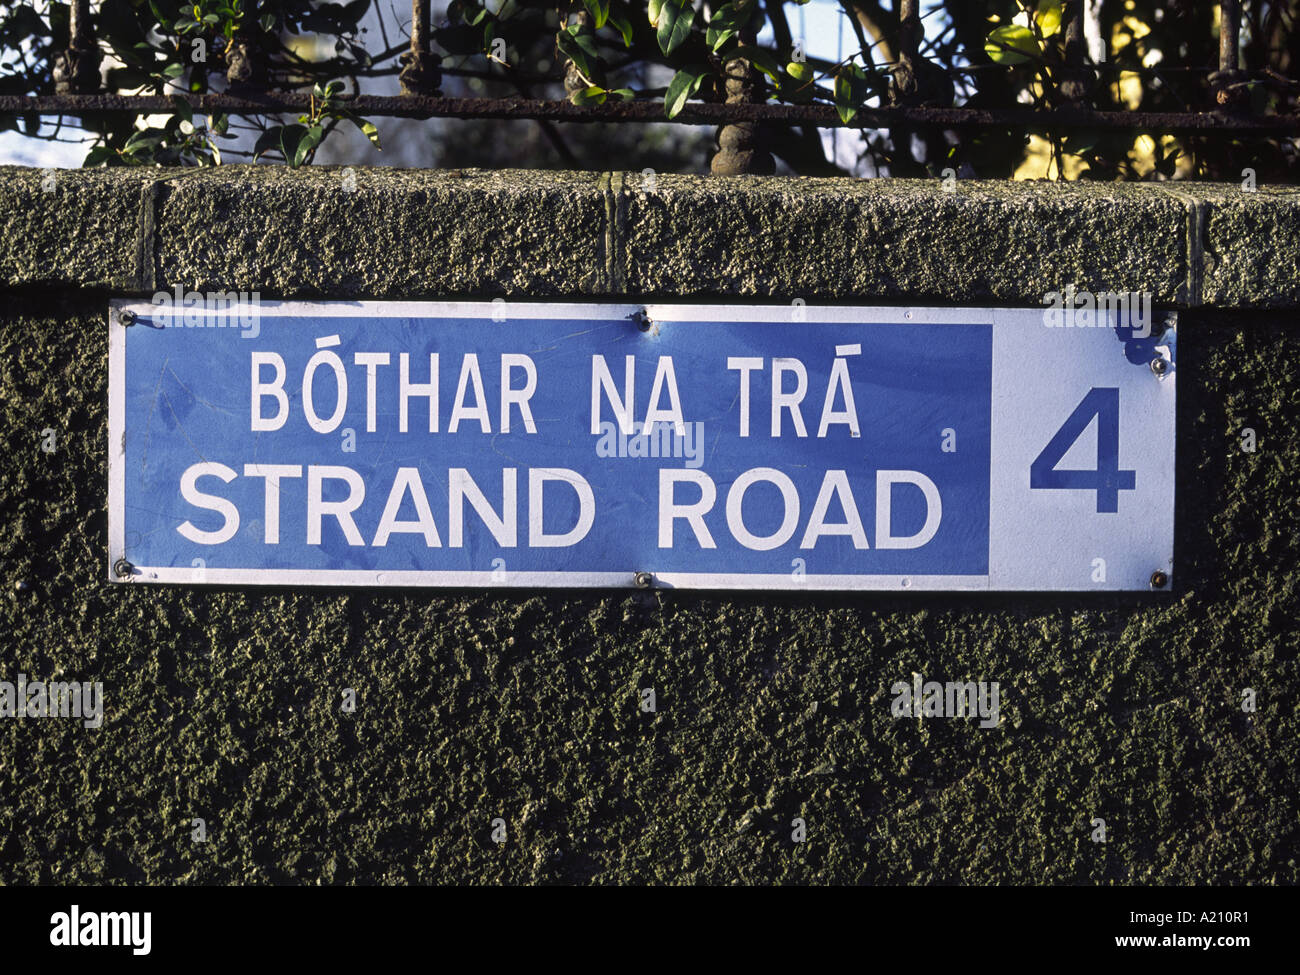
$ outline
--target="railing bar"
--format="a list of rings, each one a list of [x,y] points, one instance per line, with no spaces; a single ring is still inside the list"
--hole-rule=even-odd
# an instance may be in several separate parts
[[[952,128],[991,126],[1096,128],[1126,130],[1209,131],[1217,129],[1269,133],[1300,132],[1300,116],[1238,116],[1220,112],[1166,113],[1117,111],[897,107],[860,109],[850,128],[885,128],[906,122]],[[358,95],[341,99],[355,113],[382,117],[488,119],[544,119],[563,122],[667,122],[660,101],[610,102],[596,106],[576,106],[566,100]],[[740,121],[770,121],[833,128],[841,126],[835,109],[829,105],[690,103],[671,122],[683,124],[723,124]],[[83,95],[0,96],[0,112],[81,115],[99,112],[146,114],[173,111],[171,96]],[[300,112],[310,104],[308,94],[289,93],[237,96],[218,94],[184,96],[195,111],[261,116]]]

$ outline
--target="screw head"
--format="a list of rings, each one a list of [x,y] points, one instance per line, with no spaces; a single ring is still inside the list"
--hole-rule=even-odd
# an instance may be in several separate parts
[[[136,312],[129,310],[122,310],[118,316],[119,324],[125,327],[129,327],[135,324],[137,317]]]
[[[640,331],[645,332],[650,330],[651,326],[651,322],[645,309],[644,308],[635,314],[636,323]]]
[[[647,572],[637,572],[635,578],[635,583],[638,588],[645,589],[650,588],[653,582],[653,577],[651,573]]]
[[[1160,570],[1157,570],[1151,574],[1150,583],[1151,587],[1157,589],[1162,589],[1166,587],[1168,583],[1168,577],[1166,573]]]
[[[114,573],[120,578],[130,577],[134,568],[133,566],[126,558],[120,558],[113,564]]]
[[[1156,357],[1151,361],[1150,366],[1152,372],[1159,376],[1165,374],[1168,368],[1168,361],[1162,357]]]

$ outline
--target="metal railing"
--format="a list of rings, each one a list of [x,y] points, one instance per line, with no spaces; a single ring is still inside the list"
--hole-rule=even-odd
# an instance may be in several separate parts
[[[1092,81],[1108,72],[1133,73],[1133,69],[1089,62],[1083,33],[1083,0],[1067,0],[1063,11],[1064,58],[1060,87],[1062,106],[1053,109],[940,107],[918,103],[916,80],[921,37],[920,0],[899,0],[898,60],[888,67],[894,78],[887,107],[862,107],[848,123],[842,122],[834,105],[769,103],[749,93],[715,102],[691,101],[670,120],[658,100],[576,105],[567,100],[514,97],[448,97],[437,94],[443,71],[432,47],[431,0],[413,0],[409,50],[401,56],[400,95],[344,95],[339,100],[355,113],[398,118],[515,119],[573,123],[598,122],[705,124],[739,126],[773,123],[866,129],[925,126],[956,130],[990,127],[1127,130],[1176,134],[1222,131],[1265,137],[1285,137],[1300,133],[1300,114],[1251,114],[1247,87],[1261,83],[1286,92],[1300,92],[1300,83],[1268,70],[1247,75],[1240,65],[1240,35],[1243,12],[1240,0],[1221,0],[1218,69],[1205,72],[1215,102],[1201,111],[1165,112],[1096,110],[1085,103]],[[310,95],[232,82],[224,94],[131,95],[100,92],[100,54],[90,28],[89,0],[71,0],[69,46],[55,56],[55,95],[0,96],[0,113],[77,116],[98,113],[146,114],[171,111],[179,97],[197,111],[259,116],[301,111],[310,105]],[[997,66],[976,65],[948,70],[958,75]]]

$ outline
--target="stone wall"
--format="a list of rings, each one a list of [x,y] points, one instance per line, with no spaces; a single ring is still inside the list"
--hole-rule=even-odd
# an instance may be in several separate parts
[[[714,882],[1295,883],[1300,785],[1298,668],[1300,404],[1300,190],[1193,185],[1082,185],[924,182],[658,176],[649,188],[638,174],[354,170],[352,193],[341,170],[226,167],[213,171],[39,171],[0,167],[0,392],[4,526],[0,534],[0,676],[103,681],[107,711],[98,731],[72,721],[0,720],[0,882]],[[1175,591],[1149,594],[874,594],[250,589],[110,585],[106,580],[107,298],[175,287],[261,291],[263,298],[620,297],[1033,305],[1067,284],[1099,291],[1145,290],[1181,312]],[[1001,725],[892,719],[889,686],[914,674],[1001,682]],[[640,712],[637,690],[656,687],[658,713]],[[358,690],[357,712],[339,711],[342,687]],[[1109,843],[1089,840],[1096,817],[1106,819]],[[1257,431],[1257,451],[1240,449],[1242,427]],[[191,842],[193,818],[205,820],[208,842]],[[495,818],[506,821],[507,843],[490,841]],[[806,821],[807,841],[791,842],[793,818]],[[1256,690],[1257,712],[1242,712],[1243,689]]]

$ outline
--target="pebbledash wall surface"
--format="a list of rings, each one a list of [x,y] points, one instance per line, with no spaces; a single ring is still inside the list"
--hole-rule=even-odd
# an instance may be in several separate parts
[[[0,881],[11,883],[737,882],[1293,883],[1300,879],[1300,687],[1296,619],[1300,604],[1300,189],[1187,184],[1081,185],[929,182],[657,176],[649,187],[639,174],[357,170],[224,167],[214,171],[0,171],[0,368],[3,374],[0,678],[103,681],[106,714],[99,730],[72,720],[0,719]],[[106,579],[107,299],[185,288],[259,291],[263,298],[596,298],[1033,305],[1068,284],[1094,291],[1147,291],[1180,313],[1176,546],[1174,591],[1148,594],[752,594],[614,591],[309,590],[112,585]],[[1000,682],[1001,721],[893,719],[890,686],[913,678]],[[655,687],[658,712],[642,712],[638,689]],[[357,711],[340,711],[341,689],[357,689]]]

